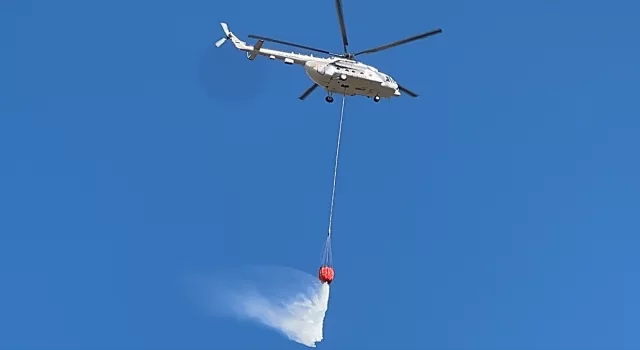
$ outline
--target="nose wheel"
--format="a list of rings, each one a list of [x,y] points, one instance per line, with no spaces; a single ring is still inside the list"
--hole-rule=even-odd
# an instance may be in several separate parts
[[[326,95],[325,100],[327,103],[332,103],[334,100],[332,96],[327,96]]]
[[[375,96],[373,100],[375,101],[373,102],[379,102],[380,101],[380,97],[379,96]]]

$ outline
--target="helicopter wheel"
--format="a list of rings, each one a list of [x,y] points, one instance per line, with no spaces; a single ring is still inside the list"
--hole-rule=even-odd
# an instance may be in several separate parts
[[[380,101],[380,97],[379,96],[375,96],[374,98],[374,102],[379,102]]]
[[[325,99],[327,103],[332,103],[334,100],[332,96],[326,96]]]

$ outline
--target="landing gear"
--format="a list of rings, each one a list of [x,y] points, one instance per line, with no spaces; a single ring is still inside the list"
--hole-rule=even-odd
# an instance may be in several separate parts
[[[379,102],[380,101],[380,97],[376,95],[374,98],[374,102]]]
[[[326,96],[325,99],[327,103],[332,103],[334,100],[332,96]]]

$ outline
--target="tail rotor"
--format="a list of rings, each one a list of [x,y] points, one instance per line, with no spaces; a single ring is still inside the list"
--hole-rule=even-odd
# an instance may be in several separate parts
[[[224,23],[220,23],[223,30],[225,34],[225,37],[222,38],[215,43],[216,47],[219,47],[223,45],[227,40],[231,38],[231,33],[228,28],[227,24],[223,22]]]

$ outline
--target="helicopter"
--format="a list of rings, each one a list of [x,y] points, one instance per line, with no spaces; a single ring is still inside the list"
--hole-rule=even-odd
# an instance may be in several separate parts
[[[351,54],[348,50],[348,42],[342,6],[342,0],[335,0],[335,4],[342,37],[344,54],[336,54],[325,50],[261,36],[253,35],[247,37],[258,40],[255,45],[249,45],[240,39],[230,31],[227,23],[220,23],[225,36],[215,43],[216,47],[221,47],[227,40],[231,40],[235,47],[240,50],[246,52],[247,59],[253,61],[258,56],[265,56],[272,60],[279,60],[288,65],[302,65],[306,73],[314,83],[298,97],[304,101],[318,86],[322,86],[327,93],[326,102],[333,103],[333,93],[349,96],[358,95],[373,98],[374,102],[379,102],[381,98],[388,98],[399,97],[404,93],[414,98],[419,95],[399,84],[390,76],[369,65],[363,63],[356,60],[356,56],[374,53],[441,33],[443,29],[439,28],[384,45]],[[314,57],[314,56],[263,48],[264,41],[276,43],[322,53],[331,57]]]

